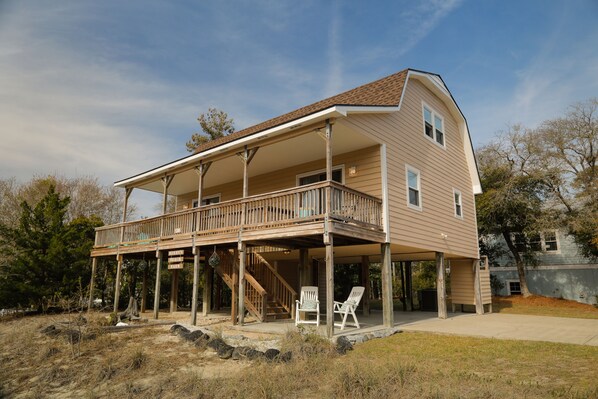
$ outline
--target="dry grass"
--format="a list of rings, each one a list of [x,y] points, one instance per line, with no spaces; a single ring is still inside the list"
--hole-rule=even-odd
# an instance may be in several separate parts
[[[501,313],[537,315],[559,317],[583,318],[588,319],[598,319],[598,308],[591,305],[581,303],[569,300],[533,295],[527,298],[517,295],[505,297],[493,297],[493,311]]]
[[[405,333],[359,345],[346,356],[335,355],[327,341],[313,335],[287,334],[282,343],[283,349],[299,353],[289,364],[220,360],[210,351],[203,351],[169,333],[167,326],[138,329],[119,333],[97,333],[95,339],[82,339],[79,352],[72,351],[72,344],[62,337],[49,337],[40,333],[39,329],[55,321],[47,317],[33,317],[0,323],[0,397],[36,398],[41,397],[107,398],[112,397],[167,398],[189,397],[210,398],[456,398],[494,398],[515,397],[538,398],[598,398],[598,347],[532,342],[481,339],[420,333]]]

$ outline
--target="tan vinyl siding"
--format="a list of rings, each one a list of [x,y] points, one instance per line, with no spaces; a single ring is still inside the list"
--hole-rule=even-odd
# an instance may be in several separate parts
[[[378,145],[352,152],[333,156],[333,166],[344,165],[345,170],[344,177],[346,186],[381,199],[380,156]],[[261,175],[250,177],[249,182],[249,195],[255,195],[295,187],[297,182],[297,175],[325,169],[325,158],[317,161],[307,163]],[[240,198],[242,194],[242,180],[237,181],[204,189],[203,196],[207,197],[217,194],[221,194],[221,202]],[[197,192],[192,192],[178,197],[178,209],[183,209],[184,205],[189,208],[197,197]],[[349,176],[348,172],[349,166],[356,166],[357,172],[356,176]],[[210,169],[207,173],[217,173],[217,170]],[[256,156],[260,156],[259,151]]]
[[[480,270],[480,285],[482,297],[482,304],[492,304],[492,297],[490,281],[490,275],[489,268],[485,267]]]
[[[407,84],[400,111],[395,113],[387,114],[352,115],[341,122],[354,129],[362,132],[387,145],[387,159],[391,243],[477,259],[478,254],[473,191],[471,179],[468,171],[463,140],[458,124],[442,101],[418,80],[411,78]],[[443,117],[446,148],[442,148],[424,135],[422,101]],[[406,163],[421,172],[421,186],[422,212],[407,207],[406,173]],[[454,216],[453,188],[462,193],[462,205],[463,219]],[[442,238],[442,233],[447,235],[446,240]]]
[[[474,274],[472,260],[451,260],[450,263],[451,300],[453,304],[475,305]]]

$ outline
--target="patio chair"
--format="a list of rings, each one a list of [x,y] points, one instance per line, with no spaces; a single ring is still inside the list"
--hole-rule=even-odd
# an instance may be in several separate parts
[[[302,324],[315,324],[319,327],[320,321],[320,313],[318,295],[318,287],[314,286],[305,286],[301,288],[300,300],[296,300],[295,325]],[[308,320],[308,313],[316,313],[316,320]],[[300,316],[300,312],[304,312],[305,316],[304,320],[301,320]]]
[[[352,289],[346,301],[342,302],[335,301],[333,309],[334,309],[334,314],[338,314],[342,316],[342,324],[335,323],[335,326],[340,326],[340,329],[343,330],[347,324],[346,321],[349,314],[353,317],[355,327],[360,329],[360,327],[355,314],[355,311],[360,302],[366,287],[358,286],[352,287]]]

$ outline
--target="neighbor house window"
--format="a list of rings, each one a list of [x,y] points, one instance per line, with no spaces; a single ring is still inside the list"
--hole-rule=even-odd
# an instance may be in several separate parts
[[[462,207],[462,196],[460,191],[453,189],[454,204],[455,216],[461,218],[463,218]]]
[[[520,253],[528,250],[538,252],[542,251],[551,252],[555,252],[559,250],[559,246],[556,231],[547,231],[540,233],[535,233],[526,235],[522,233],[517,233],[512,235],[513,242]]]
[[[516,280],[509,280],[508,282],[507,280],[508,294],[511,295],[521,295],[521,291],[520,282]]]
[[[420,171],[407,165],[406,169],[407,189],[408,194],[407,197],[407,202],[409,207],[420,210],[422,209],[421,200],[421,184]]]
[[[424,130],[425,136],[434,141],[438,144],[444,147],[445,143],[444,127],[443,118],[430,107],[425,104],[423,106]]]
[[[544,243],[545,251],[549,251],[550,252],[554,251],[558,251],[558,243],[557,238],[556,231],[548,231],[543,233],[544,239]]]

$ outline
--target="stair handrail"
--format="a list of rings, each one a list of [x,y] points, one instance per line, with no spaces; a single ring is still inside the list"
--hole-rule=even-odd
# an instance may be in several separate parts
[[[253,253],[253,255],[257,261],[266,267],[271,273],[285,288],[288,292],[289,295],[284,295],[276,290],[271,289],[274,287],[265,287],[271,294],[277,294],[276,298],[289,314],[291,314],[292,319],[294,316],[295,307],[294,305],[297,298],[297,293],[288,283],[274,268],[265,258],[258,253]]]

